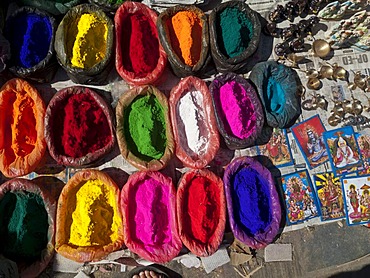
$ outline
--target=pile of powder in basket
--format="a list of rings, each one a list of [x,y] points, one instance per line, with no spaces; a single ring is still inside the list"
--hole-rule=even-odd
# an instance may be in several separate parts
[[[40,260],[42,251],[46,248],[48,240],[48,218],[44,202],[40,196],[31,192],[7,192],[0,201],[0,252],[9,258],[17,261],[22,260],[27,261]]]
[[[69,211],[71,217],[66,219],[73,221],[66,226],[71,228],[70,229],[69,243],[78,246],[103,246],[115,241],[119,238],[118,231],[121,221],[120,217],[117,213],[118,209],[116,200],[116,196],[112,190],[100,180],[87,180],[77,191],[75,197],[70,196],[69,201],[74,200],[75,204],[69,204],[73,211]]]
[[[201,22],[199,18],[194,12],[188,11],[180,11],[173,16],[167,24],[169,29],[171,42],[172,47],[177,55],[185,64],[189,66],[193,66],[199,61],[202,45],[202,26]]]
[[[159,45],[158,36],[155,24],[152,19],[137,11],[136,13],[130,14],[124,18],[122,32],[123,32],[122,37],[122,44],[123,64],[126,70],[133,72],[139,77],[144,77],[156,68],[159,58]]]
[[[253,106],[250,99],[247,94],[246,90],[238,83],[234,81],[228,81],[220,88],[219,97],[223,115],[224,119],[225,129],[228,133],[233,135],[241,139],[245,139],[249,137],[253,130],[256,125],[256,115],[255,117]]]
[[[125,111],[125,135],[129,149],[138,157],[143,160],[148,161],[155,159],[160,159],[164,154],[167,142],[166,135],[166,123],[163,108],[157,98],[153,94],[149,95],[136,97]]]
[[[6,35],[9,40],[11,45],[12,59],[15,65],[26,68],[30,68],[36,65],[44,59],[46,58],[50,47],[52,36],[52,28],[51,23],[48,17],[33,13],[21,12],[7,22],[6,31]]]
[[[180,143],[183,148],[188,152],[189,148],[193,152],[198,155],[202,155],[206,152],[208,148],[209,134],[209,128],[204,127],[206,119],[204,108],[203,96],[201,92],[196,90],[190,91],[182,95],[177,104],[177,112],[179,131]]]
[[[111,141],[111,132],[106,115],[102,109],[90,94],[74,94],[67,99],[65,105],[60,107],[60,111],[54,111],[60,116],[56,118],[55,126],[58,127],[55,129],[56,137],[56,146],[58,149],[59,153],[75,158],[78,158],[94,152],[106,146]]]
[[[66,49],[72,49],[72,53],[71,64],[75,67],[84,69],[88,69],[92,67],[104,59],[106,50],[107,40],[108,27],[106,22],[98,18],[96,15],[92,14],[85,13],[79,18],[77,26],[73,26],[74,28],[71,27],[66,35],[69,43],[70,41],[74,45]],[[72,38],[76,38],[73,42]]]
[[[224,55],[230,58],[240,55],[244,51],[245,51],[249,44],[253,35],[253,26],[251,22],[247,17],[245,13],[234,7],[229,7],[220,12],[217,16],[217,26],[218,32],[221,36],[218,37],[218,44],[220,49]]]

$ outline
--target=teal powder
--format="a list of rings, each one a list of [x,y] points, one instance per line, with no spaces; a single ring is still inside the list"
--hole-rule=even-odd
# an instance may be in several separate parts
[[[266,107],[267,112],[272,112],[276,114],[279,114],[283,112],[285,102],[286,102],[284,90],[280,83],[276,81],[273,77],[269,77],[267,81],[267,82],[264,83],[263,88],[263,94],[264,100]]]
[[[248,18],[246,14],[242,12],[237,8],[233,7],[228,7],[218,14],[217,13],[216,26],[217,30],[218,38],[217,37],[219,47],[222,53],[229,58],[235,57],[239,55],[246,50],[250,42],[253,35],[253,27],[252,23]]]
[[[255,169],[243,168],[236,172],[231,179],[231,188],[233,207],[233,216],[235,221],[244,232],[250,236],[254,236],[258,233],[263,233],[272,220],[272,216],[270,204],[270,196],[268,183]]]
[[[8,258],[17,261],[25,261],[30,262],[41,259],[41,251],[47,247],[48,239],[48,218],[44,203],[41,197],[35,193],[27,192],[20,192],[14,193],[8,191],[0,201],[0,253],[1,253]]]

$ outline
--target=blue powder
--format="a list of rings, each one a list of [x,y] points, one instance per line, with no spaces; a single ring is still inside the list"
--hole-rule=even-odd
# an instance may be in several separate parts
[[[270,205],[270,195],[267,181],[256,171],[254,169],[242,168],[231,178],[232,187],[231,188],[234,218],[237,224],[247,235],[252,237],[259,232],[265,232],[266,227],[271,223],[272,215]]]
[[[264,96],[264,101],[266,105],[266,108],[268,112],[273,112],[277,114],[281,113],[283,110],[284,104],[286,100],[285,99],[284,89],[282,87],[280,83],[276,81],[273,77],[268,78],[267,87]]]
[[[47,57],[52,37],[52,26],[48,17],[32,13],[21,13],[8,21],[6,33],[11,45],[13,63],[17,66],[27,68],[31,68]]]

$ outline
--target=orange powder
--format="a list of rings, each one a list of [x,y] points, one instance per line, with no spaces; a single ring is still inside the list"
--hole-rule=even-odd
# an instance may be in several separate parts
[[[194,13],[190,11],[182,11],[175,14],[168,23],[169,30],[170,34],[171,44],[174,50],[178,56],[186,65],[193,66],[199,61],[202,45],[202,24],[198,16]]]

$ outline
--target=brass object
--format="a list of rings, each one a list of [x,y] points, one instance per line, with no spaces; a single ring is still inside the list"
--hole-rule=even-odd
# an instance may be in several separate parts
[[[332,114],[333,112],[334,114],[340,116],[338,117],[343,117],[345,113],[342,102],[340,101],[337,102],[336,103],[335,101],[334,106],[332,110]]]
[[[327,41],[320,39],[316,40],[312,43],[312,50],[315,56],[322,58],[326,57],[330,52],[331,51],[331,47],[329,43]]]
[[[315,110],[317,109],[317,105],[315,101],[312,99],[308,99],[304,101],[303,101],[301,106],[303,106],[301,107],[305,110],[311,111],[309,110]]]
[[[307,88],[311,89],[312,90],[318,90],[321,86],[321,81],[317,78],[310,78],[307,82]]]
[[[334,66],[334,71],[333,75],[334,79],[338,79],[340,80],[347,81],[348,75],[347,69],[346,71],[342,66],[338,66],[337,64],[332,65]]]
[[[319,74],[319,72],[315,69],[311,68],[313,69],[310,69],[305,72],[307,77],[310,78],[318,78]]]
[[[294,68],[298,68],[298,63],[304,59],[304,57],[303,56],[299,56],[294,53],[289,53],[291,54],[288,54],[286,59],[290,62],[291,62],[291,67]]]
[[[363,106],[360,100],[356,99],[353,96],[352,99],[353,97],[352,108],[351,114],[358,115],[360,115],[363,111]]]
[[[322,65],[319,72],[320,73],[320,77],[322,78],[333,79],[334,70],[332,66],[328,65]]]
[[[324,96],[320,95],[321,96],[316,96],[315,99],[315,101],[318,107],[320,107],[322,109],[327,110],[328,105],[328,101],[326,100]]]
[[[354,78],[354,82],[360,89],[365,90],[367,86],[367,77],[362,74],[360,73],[362,72],[356,72]]]
[[[348,85],[348,89],[350,90],[354,90],[358,87],[357,86],[354,82],[349,82]]]
[[[339,117],[339,116],[335,114],[331,114],[328,119],[328,121],[329,125],[333,126],[337,126],[341,121],[341,117]]]
[[[351,101],[347,100],[345,100],[342,102],[342,106],[343,108],[345,113],[349,113],[352,114],[352,105]]]

